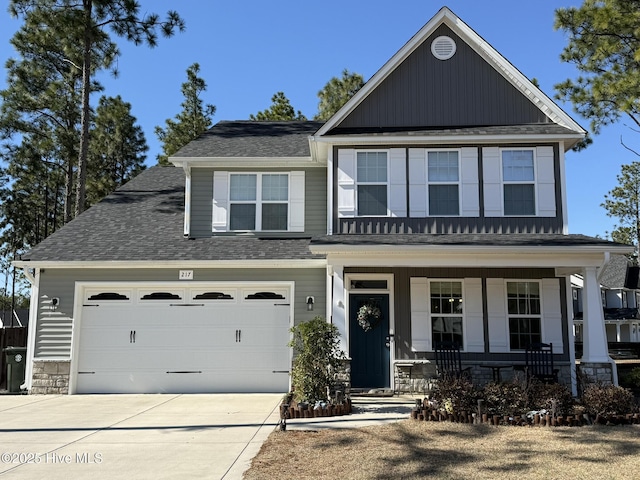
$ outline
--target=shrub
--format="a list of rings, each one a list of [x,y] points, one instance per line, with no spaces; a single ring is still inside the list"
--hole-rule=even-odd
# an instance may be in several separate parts
[[[493,382],[486,384],[482,391],[482,397],[485,401],[487,413],[491,415],[523,415],[527,410],[527,397],[526,386],[517,380],[512,382],[497,383]]]
[[[438,405],[440,409],[448,413],[458,413],[464,411],[470,412],[475,411],[479,397],[477,389],[473,385],[470,379],[466,377],[446,376],[438,380],[432,394],[432,400]]]
[[[582,405],[587,412],[593,415],[600,415],[604,416],[613,415],[626,414],[635,411],[635,400],[631,391],[622,387],[611,385],[605,385],[598,383],[587,385],[584,390],[582,398]]]
[[[533,380],[530,385],[529,390],[529,409],[534,410],[540,410],[544,409],[556,416],[559,415],[567,415],[572,413],[574,408],[575,404],[572,394],[568,387],[564,385],[556,383],[548,384]]]
[[[640,367],[635,367],[627,372],[621,375],[620,380],[621,385],[634,390],[640,390]]]
[[[328,322],[322,317],[318,316],[307,322],[303,322],[292,328],[293,338],[289,345],[295,348],[296,356],[293,362],[292,375],[292,383],[296,400],[312,403],[327,399],[329,390],[332,385],[345,357],[339,346],[339,333],[336,326]]]

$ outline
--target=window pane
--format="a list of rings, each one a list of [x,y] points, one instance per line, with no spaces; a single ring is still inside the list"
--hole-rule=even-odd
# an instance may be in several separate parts
[[[530,184],[504,184],[504,211],[505,215],[535,215],[535,200],[534,185]]]
[[[387,185],[358,185],[358,215],[372,215],[387,216]]]
[[[431,184],[429,187],[429,215],[459,215],[459,202],[458,185],[437,185]]]
[[[288,176],[285,174],[264,174],[262,177],[262,201],[288,201]]]
[[[535,181],[534,174],[533,150],[507,150],[502,152],[503,168],[503,181]]]
[[[459,179],[458,164],[458,152],[428,152],[428,180],[431,182],[457,182]]]
[[[509,328],[510,348],[513,350],[524,350],[529,344],[541,342],[540,323],[540,318],[509,318]]]
[[[265,204],[262,205],[262,230],[287,230],[288,222],[288,204]]]
[[[357,152],[357,182],[387,182],[387,156],[386,152]]]
[[[230,201],[256,201],[256,174],[232,174],[230,177]]]
[[[230,209],[230,230],[255,230],[256,204],[231,204]]]
[[[462,347],[463,343],[462,326],[462,317],[432,317],[432,337],[434,344],[439,342],[448,341],[456,343]]]

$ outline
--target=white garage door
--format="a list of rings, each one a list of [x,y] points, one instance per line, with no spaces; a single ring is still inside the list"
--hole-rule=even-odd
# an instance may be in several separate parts
[[[212,392],[287,392],[289,384],[290,349],[287,345],[290,339],[290,289],[285,286],[257,286],[229,287],[213,285],[186,288],[168,285],[127,287],[110,286],[85,288],[77,348],[76,393],[189,393]]]

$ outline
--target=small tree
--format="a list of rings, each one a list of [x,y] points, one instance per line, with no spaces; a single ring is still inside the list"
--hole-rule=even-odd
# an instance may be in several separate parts
[[[271,97],[272,105],[267,109],[263,111],[259,111],[256,115],[250,114],[250,120],[255,121],[284,121],[307,120],[307,119],[299,110],[296,112],[289,99],[285,96],[284,92],[278,92]]]
[[[638,242],[640,238],[640,162],[634,162],[628,165],[622,165],[621,172],[617,177],[619,185],[605,195],[605,201],[600,205],[607,210],[608,217],[617,218],[620,223],[611,234],[613,240],[625,243],[633,244],[636,248],[634,255],[634,263],[637,263],[638,257]]]
[[[336,326],[327,322],[322,316],[318,316],[308,322],[304,322],[292,328],[293,338],[289,345],[295,349],[296,356],[293,363],[292,376],[292,382],[296,400],[314,403],[319,400],[327,399],[329,390],[339,369],[345,357],[339,346],[339,333]]]

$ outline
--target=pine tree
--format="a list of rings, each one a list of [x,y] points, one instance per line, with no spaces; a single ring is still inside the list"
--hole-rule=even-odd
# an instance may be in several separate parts
[[[285,96],[284,92],[277,92],[271,99],[272,103],[271,107],[263,111],[259,111],[256,115],[250,114],[250,120],[259,121],[281,121],[304,120],[308,120],[299,110],[296,112],[289,99]]]
[[[162,143],[163,153],[157,156],[159,165],[169,165],[168,158],[189,142],[212,126],[212,117],[215,113],[216,107],[210,104],[204,104],[201,95],[207,88],[206,82],[198,76],[200,68],[198,63],[194,63],[187,70],[187,81],[181,85],[181,89],[184,99],[181,105],[183,110],[173,119],[166,119],[164,129],[159,126],[155,126],[155,132],[158,138]]]

